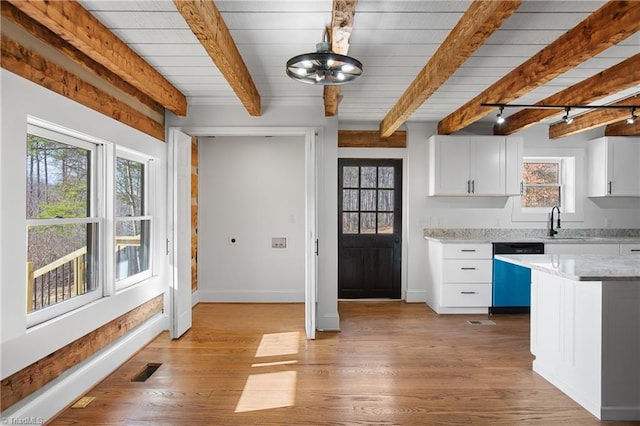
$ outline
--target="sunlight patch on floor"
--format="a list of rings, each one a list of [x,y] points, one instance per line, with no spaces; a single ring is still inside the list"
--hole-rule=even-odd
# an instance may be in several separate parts
[[[278,408],[294,406],[295,400],[297,373],[294,371],[285,371],[279,372],[249,375],[239,401],[235,410],[236,413]]]
[[[264,334],[257,349],[255,357],[262,357],[297,354],[299,350],[300,332],[284,332],[282,333],[278,333]]]
[[[281,365],[285,365],[294,364],[298,362],[297,360],[290,360],[288,361],[280,361],[272,362],[260,363],[256,363],[252,364],[252,367],[264,367]]]

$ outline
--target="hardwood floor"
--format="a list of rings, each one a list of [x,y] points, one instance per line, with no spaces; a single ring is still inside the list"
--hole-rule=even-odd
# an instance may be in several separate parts
[[[470,325],[467,320],[487,319],[487,315],[465,316],[438,316],[422,304],[406,304],[402,302],[339,302],[342,332],[320,332],[313,342],[304,338],[304,306],[300,304],[200,304],[194,308],[193,328],[178,341],[171,341],[164,332],[86,395],[96,398],[86,409],[66,409],[50,424],[59,425],[471,425],[593,425],[602,423],[531,370],[532,357],[529,352],[528,316],[494,316],[495,325]],[[130,381],[149,363],[161,363],[160,368],[144,383]],[[601,422],[608,425],[633,424],[629,422]]]

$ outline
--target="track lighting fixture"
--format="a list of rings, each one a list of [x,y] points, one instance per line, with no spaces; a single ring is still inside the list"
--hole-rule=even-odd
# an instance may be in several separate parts
[[[505,118],[503,116],[504,107],[502,105],[499,110],[499,112],[496,117],[497,117],[496,121],[498,124],[502,124],[505,122]]]
[[[571,117],[570,118],[569,113],[571,109],[570,107],[565,107],[565,114],[562,118],[564,122],[565,121],[566,124],[571,124],[573,121],[573,117]]]
[[[485,107],[496,107],[500,109],[496,116],[496,120],[499,125],[505,122],[505,118],[503,116],[504,108],[510,108],[508,107],[519,108],[546,109],[563,109],[565,113],[562,117],[562,119],[566,124],[570,124],[574,121],[574,117],[569,116],[571,109],[626,109],[631,111],[631,115],[625,120],[627,124],[631,125],[638,119],[638,115],[635,113],[637,109],[640,109],[640,105],[556,105],[534,104],[508,104],[486,103],[481,103],[480,106]]]

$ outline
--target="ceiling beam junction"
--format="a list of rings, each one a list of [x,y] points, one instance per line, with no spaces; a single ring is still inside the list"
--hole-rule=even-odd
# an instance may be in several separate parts
[[[186,115],[187,103],[185,96],[167,80],[76,1],[11,0],[7,0],[18,9],[56,34],[86,55],[109,70],[177,115],[182,116]]]
[[[439,122],[438,127],[438,134],[450,134],[460,130],[482,118],[492,111],[492,107],[482,107],[481,103],[499,103],[506,104],[547,83],[558,76],[634,34],[640,29],[640,2],[630,1],[610,1],[577,25],[485,90],[477,96]]]
[[[333,4],[331,24],[329,31],[331,48],[334,53],[344,55],[348,55],[350,37],[352,32],[356,5],[358,0],[333,0]],[[336,116],[339,102],[341,98],[339,85],[324,85],[324,104],[325,116]]]
[[[380,129],[381,137],[388,137],[404,123],[440,86],[444,84],[465,61],[500,27],[503,22],[515,12],[520,5],[521,1],[507,1],[475,0],[469,7],[438,49],[380,123]]]

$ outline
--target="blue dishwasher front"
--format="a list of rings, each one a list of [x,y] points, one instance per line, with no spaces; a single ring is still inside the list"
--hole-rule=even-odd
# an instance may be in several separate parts
[[[492,304],[489,310],[489,314],[502,313],[518,313],[529,312],[530,308],[531,292],[531,272],[529,268],[498,260],[494,258],[493,265]],[[544,243],[494,243],[493,248],[494,254],[544,254]]]

